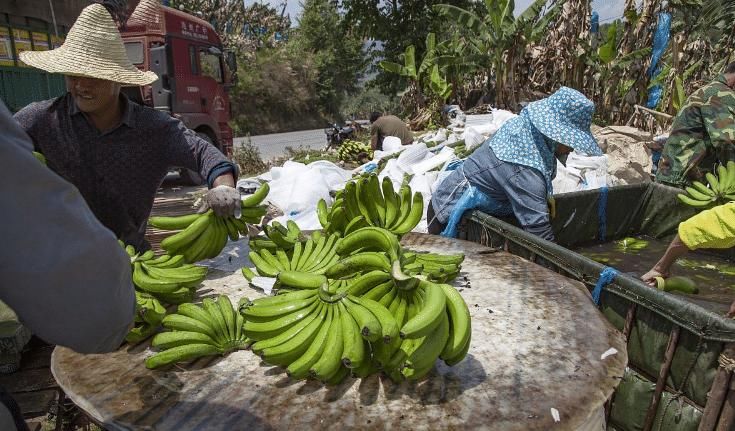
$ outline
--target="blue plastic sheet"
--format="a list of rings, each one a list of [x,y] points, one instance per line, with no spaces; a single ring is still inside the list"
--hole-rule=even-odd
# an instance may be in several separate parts
[[[599,32],[599,14],[595,11],[593,11],[591,15],[591,27],[590,31],[594,34]]]
[[[650,79],[654,79],[661,71],[662,67],[660,60],[667,48],[670,36],[671,14],[662,11],[659,15],[656,29],[654,34],[651,64],[647,72]],[[648,100],[646,106],[651,109],[654,109],[660,101],[663,90],[660,84],[649,88]]]
[[[483,193],[475,187],[470,185],[464,192],[455,205],[449,218],[446,226],[441,236],[452,238],[456,238],[458,226],[463,214],[468,210],[478,209],[488,214],[496,216],[506,216],[512,214],[512,209],[507,205],[500,204]]]

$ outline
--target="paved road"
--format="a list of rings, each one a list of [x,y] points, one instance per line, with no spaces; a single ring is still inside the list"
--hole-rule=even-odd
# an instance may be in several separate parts
[[[311,130],[283,133],[254,136],[250,137],[251,141],[260,151],[263,160],[269,160],[285,154],[286,147],[290,147],[297,148],[301,146],[308,147],[314,149],[322,148],[326,143],[326,136],[322,128],[321,129]],[[234,147],[242,145],[248,138],[244,137],[234,139]]]

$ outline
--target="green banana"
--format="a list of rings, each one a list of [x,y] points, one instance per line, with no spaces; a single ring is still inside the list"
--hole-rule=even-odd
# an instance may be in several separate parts
[[[241,205],[243,208],[252,207],[258,205],[265,199],[268,194],[270,189],[268,183],[263,183],[256,191],[255,193],[249,196],[241,201]]]
[[[328,315],[328,304],[320,304],[318,308],[313,313],[293,327],[274,338],[281,337],[284,341],[274,345],[267,345],[266,343],[271,340],[265,340],[261,346],[266,345],[260,352],[261,355],[266,362],[276,365],[287,367],[300,358],[307,350],[318,334],[319,331]],[[294,334],[286,334],[291,331]]]
[[[207,335],[214,339],[217,339],[217,334],[214,328],[207,323],[197,320],[193,318],[178,314],[172,314],[164,317],[162,321],[163,326],[169,329],[177,331],[186,331],[199,332]]]
[[[405,323],[400,330],[400,336],[403,338],[417,338],[422,337],[433,331],[440,322],[442,315],[446,307],[446,296],[440,285],[430,282],[421,280],[418,289],[424,289],[426,293],[425,303],[415,316]]]
[[[391,230],[397,234],[401,235],[410,232],[420,221],[423,214],[423,195],[417,191],[413,196],[412,200],[411,209],[403,220],[393,228]]]
[[[344,304],[341,301],[338,305],[340,311],[341,327],[343,335],[342,364],[348,368],[359,368],[366,359],[365,343],[361,335],[360,329],[352,316],[347,310]]]
[[[144,361],[147,368],[152,369],[205,356],[217,355],[221,353],[218,347],[208,344],[188,344],[174,347],[155,354]]]
[[[454,287],[441,283],[441,287],[447,299],[447,310],[450,318],[451,328],[447,342],[440,356],[443,359],[452,358],[457,356],[471,337],[471,321],[468,307],[461,295]]]
[[[350,300],[354,301],[359,301],[358,303],[364,307],[376,317],[380,325],[383,342],[387,344],[391,342],[391,340],[399,337],[399,327],[394,317],[385,306],[373,300],[365,298],[358,298],[353,296]]]
[[[326,202],[324,199],[320,199],[317,205],[317,214],[319,222],[322,227],[326,227],[328,223],[328,210]]]
[[[693,199],[686,195],[682,194],[677,194],[677,198],[683,203],[690,206],[697,208],[705,208],[710,206],[714,200],[714,198],[709,201],[702,201]]]
[[[325,349],[327,340],[330,330],[337,330],[332,328],[333,322],[333,307],[328,307],[328,314],[326,319],[320,327],[318,333],[304,353],[295,361],[288,365],[287,370],[288,375],[295,379],[302,379],[306,377],[313,364],[317,362]]]
[[[246,321],[243,329],[246,336],[253,340],[258,341],[274,337],[287,329],[301,320],[313,311],[320,302],[316,301],[306,308],[295,311],[270,321],[260,322]]]
[[[302,331],[311,328],[317,331],[327,315],[327,309],[323,304],[319,304],[315,310],[301,321],[278,335],[274,337],[259,341],[252,345],[253,352],[260,354],[263,350],[280,346],[292,339]],[[293,342],[287,346],[281,347],[281,351],[290,351],[291,348],[295,348],[305,342],[304,336],[309,334],[302,334],[302,339]],[[279,351],[270,351],[269,353],[276,355]]]
[[[199,332],[181,331],[172,331],[170,332],[163,332],[156,334],[151,343],[152,346],[163,350],[184,345],[193,344],[209,344],[214,346],[218,345],[216,341],[207,335]]]
[[[390,262],[385,254],[377,252],[361,252],[342,259],[328,269],[324,274],[329,278],[341,279],[351,277],[356,274],[374,270],[381,270],[386,272],[390,272],[391,268]]]
[[[148,223],[153,227],[164,230],[179,230],[187,228],[195,221],[200,218],[202,214],[195,213],[181,216],[170,217],[164,216],[155,216],[149,218]]]
[[[346,305],[347,310],[356,321],[360,330],[362,336],[369,341],[373,342],[378,340],[382,336],[380,322],[376,316],[367,308],[363,304],[360,298],[350,295],[346,295],[347,301],[342,302]]]
[[[302,289],[316,289],[327,283],[327,278],[323,275],[312,274],[303,272],[293,271],[280,271],[276,278],[282,285]]]
[[[343,337],[343,330],[340,315],[340,309],[334,304],[329,304],[333,312],[332,321],[332,327],[328,336],[325,348],[318,361],[311,365],[309,372],[311,376],[321,380],[326,380],[334,375],[342,364],[342,352],[344,344]]]

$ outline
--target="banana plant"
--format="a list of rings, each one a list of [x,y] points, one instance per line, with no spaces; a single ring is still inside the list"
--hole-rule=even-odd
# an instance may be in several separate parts
[[[493,84],[491,77],[495,78],[494,86],[497,90],[497,105],[513,104],[514,88],[507,88],[508,81],[512,84],[517,64],[525,53],[525,48],[528,44],[539,40],[544,35],[545,29],[558,13],[560,3],[556,3],[542,19],[541,14],[545,7],[547,0],[535,0],[518,18],[514,17],[515,4],[513,0],[485,0],[487,13],[483,18],[468,10],[449,4],[438,4],[432,8],[438,15],[448,18],[458,28],[472,36],[467,38],[466,53],[472,55],[479,67],[486,72],[488,90],[492,90]]]
[[[385,71],[403,76],[409,79],[409,87],[413,86],[417,90],[421,93],[426,88],[431,94],[442,100],[448,98],[452,91],[452,85],[444,78],[440,72],[439,62],[446,60],[445,56],[437,55],[437,50],[436,35],[433,33],[428,33],[426,40],[426,53],[418,67],[416,67],[415,48],[413,45],[408,46],[403,55],[404,64],[383,60],[378,65]]]

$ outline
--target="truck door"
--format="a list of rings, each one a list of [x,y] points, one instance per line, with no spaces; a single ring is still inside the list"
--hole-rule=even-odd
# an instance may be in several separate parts
[[[229,107],[227,105],[227,99],[224,94],[224,81],[223,52],[218,48],[213,46],[201,45],[198,48],[199,69],[200,73],[197,83],[199,90],[199,100],[201,112],[209,114],[217,123],[226,122],[228,118]]]

